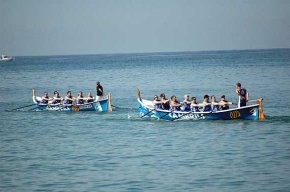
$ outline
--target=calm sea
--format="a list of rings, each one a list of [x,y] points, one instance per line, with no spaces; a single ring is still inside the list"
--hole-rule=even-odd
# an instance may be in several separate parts
[[[290,191],[290,105],[287,98],[290,94],[290,49],[267,50],[197,52],[163,53],[65,56],[18,57],[12,62],[0,63],[0,127],[0,191],[211,191]],[[138,112],[135,94],[136,87],[141,88],[142,98],[152,98],[154,94],[164,93],[169,97],[174,94],[181,100],[184,94],[196,97],[201,102],[204,94],[220,96],[225,94],[228,100],[236,102],[235,84],[238,80],[249,91],[251,99],[263,97],[266,120],[262,122],[241,120],[225,121],[188,121],[170,122],[138,118]],[[106,93],[112,92],[112,104],[118,107],[111,113],[99,113],[91,112],[75,113],[53,112],[35,112],[29,107],[15,111],[14,109],[32,104],[31,93],[33,87],[39,96],[46,90],[52,95],[53,90],[58,90],[62,96],[70,89],[74,95],[81,90],[86,94],[90,91],[95,92],[95,84],[98,79],[101,83]]]

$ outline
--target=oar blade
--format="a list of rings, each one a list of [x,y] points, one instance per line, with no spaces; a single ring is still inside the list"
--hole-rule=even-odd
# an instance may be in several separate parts
[[[108,112],[112,112],[113,108],[112,110],[111,97],[111,93],[109,93],[108,96]]]
[[[263,99],[261,98],[257,100],[257,104],[259,104],[259,121],[263,121],[265,118],[263,110]]]

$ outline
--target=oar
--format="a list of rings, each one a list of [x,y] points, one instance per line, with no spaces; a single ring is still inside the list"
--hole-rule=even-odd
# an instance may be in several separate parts
[[[249,100],[246,102],[257,102],[257,98],[256,100]]]
[[[9,110],[12,111],[13,111],[21,109],[28,107],[34,106],[36,104],[32,104],[25,106],[13,109]]]
[[[263,99],[261,98],[257,100],[257,102],[259,105],[259,120],[261,121],[265,119],[264,113],[263,110]]]
[[[141,118],[142,118],[150,113],[156,109],[153,109],[151,110],[145,114],[140,117]]]
[[[112,104],[111,105],[111,106],[117,108],[117,109],[121,109],[121,108],[116,106]]]
[[[108,112],[112,112],[113,108],[112,110],[111,99],[111,93],[109,93],[108,96]]]
[[[164,112],[167,113],[158,119],[161,119],[170,113],[172,113],[172,111],[170,112]]]

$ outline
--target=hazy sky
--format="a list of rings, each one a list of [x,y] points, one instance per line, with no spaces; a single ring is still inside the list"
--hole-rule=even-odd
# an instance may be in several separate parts
[[[80,54],[119,53],[154,52],[189,51],[212,50],[253,49],[278,48],[290,48],[290,0],[166,0],[0,0],[0,53],[12,55],[47,55]]]

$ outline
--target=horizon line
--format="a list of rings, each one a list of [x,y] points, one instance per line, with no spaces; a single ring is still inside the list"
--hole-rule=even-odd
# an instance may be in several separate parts
[[[79,56],[84,55],[82,56],[89,55],[118,55],[137,54],[145,54],[172,53],[193,53],[212,52],[218,52],[243,51],[250,51],[275,50],[285,50],[290,49],[290,47],[288,48],[284,47],[286,48],[266,48],[240,49],[214,49],[210,50],[188,51],[162,51],[150,52],[152,51],[144,52],[126,52],[104,53],[83,53],[79,54],[75,53],[69,54],[60,54],[34,55],[21,55],[11,56],[13,57],[40,57],[59,56]],[[8,55],[10,56],[12,55]]]

